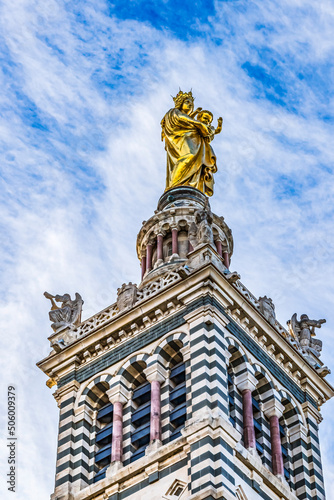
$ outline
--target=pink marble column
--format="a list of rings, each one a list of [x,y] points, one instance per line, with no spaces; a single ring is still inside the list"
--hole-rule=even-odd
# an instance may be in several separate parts
[[[141,278],[143,279],[146,272],[146,255],[143,255],[141,261]]]
[[[156,450],[162,445],[161,440],[161,385],[166,379],[168,375],[167,371],[160,363],[154,362],[152,364],[152,360],[149,366],[144,371],[146,378],[151,384],[151,403],[150,426],[150,443],[148,447],[149,452]]]
[[[254,425],[253,412],[252,397],[252,393],[255,389],[258,382],[255,376],[248,370],[235,377],[235,384],[241,393],[242,394],[243,410],[243,431],[244,447],[251,451],[255,452],[256,448],[256,442]]]
[[[244,444],[245,448],[256,448],[256,441],[255,434],[253,413],[252,398],[252,393],[250,389],[247,389],[242,392],[243,410],[243,432]]]
[[[218,254],[222,257],[222,244],[220,240],[216,240],[215,243],[217,250]]]
[[[273,475],[284,476],[283,458],[281,446],[281,442],[279,424],[279,419],[277,415],[272,415],[269,420],[270,420],[270,429],[271,445],[272,459],[272,463]]]
[[[162,234],[158,234],[157,237],[157,260],[163,260],[163,236]]]
[[[223,261],[226,268],[229,269],[230,265],[230,261],[228,252],[226,251],[224,251],[222,255],[223,257]]]
[[[113,405],[113,418],[112,441],[112,447],[111,462],[122,462],[123,448],[123,403],[119,401],[115,401]]]
[[[159,380],[151,380],[151,408],[150,431],[150,441],[152,442],[157,440],[161,442],[161,388]]]
[[[148,243],[146,249],[146,263],[147,271],[150,271],[152,268],[152,249],[153,245],[150,243]]]
[[[173,228],[172,231],[172,254],[178,254],[178,232],[177,228]]]
[[[278,398],[278,394],[273,392],[272,398],[267,401],[263,404],[263,412],[269,420],[270,424],[271,454],[272,454],[272,466],[273,474],[281,478],[284,478],[283,456],[282,454],[280,433],[279,424],[279,418],[283,415],[284,407]]]

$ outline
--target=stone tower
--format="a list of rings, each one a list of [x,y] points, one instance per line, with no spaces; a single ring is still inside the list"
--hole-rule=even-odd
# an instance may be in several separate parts
[[[140,285],[124,284],[117,290],[117,302],[80,323],[81,297],[71,302],[69,295],[53,297],[63,304],[57,309],[54,302],[50,314],[55,332],[49,337],[53,351],[37,365],[49,376],[48,386],[57,385],[54,395],[60,410],[55,488],[51,500],[145,500],[320,499],[325,499],[317,426],[321,421],[320,406],[333,395],[333,389],[324,378],[329,371],[319,360],[321,342],[314,338],[314,328],[322,323],[293,315],[287,331],[276,319],[274,305],[266,296],[258,299],[241,283],[239,274],[229,271],[233,247],[232,234],[224,219],[212,213],[207,197],[199,190],[185,185],[167,190],[161,197],[153,216],[144,222],[137,239],[137,254],[141,263],[142,279]]]

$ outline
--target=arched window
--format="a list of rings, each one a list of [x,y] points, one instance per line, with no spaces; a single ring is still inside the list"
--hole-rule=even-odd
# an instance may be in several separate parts
[[[290,483],[291,476],[290,473],[290,464],[289,447],[289,443],[287,435],[287,428],[285,422],[284,416],[280,418],[279,423],[280,434],[281,442],[281,446],[283,461],[284,472],[284,476],[287,482]]]
[[[183,361],[173,366],[170,371],[170,386],[169,401],[171,406],[170,417],[171,430],[170,441],[175,439],[181,435],[181,430],[184,426],[186,418],[187,409],[186,408],[186,369],[185,364]]]
[[[235,393],[234,378],[233,371],[231,366],[229,366],[228,369],[228,396],[229,418],[230,422],[235,428],[236,426],[236,414],[235,397]]]
[[[94,483],[105,477],[106,470],[111,461],[112,426],[113,418],[113,405],[110,403],[105,403],[98,412],[96,418],[96,422],[100,429],[96,432],[95,439],[96,448],[95,457],[95,463],[96,473],[93,479]]]
[[[267,391],[271,390],[271,384],[262,373],[259,372],[255,374],[258,381],[256,389],[252,394],[252,395],[254,426],[256,443],[256,448],[263,463],[271,472],[272,468],[271,445],[270,428],[270,424],[268,419],[262,411],[262,402],[265,400]]]
[[[160,363],[166,371],[167,376],[166,380],[161,386],[161,438],[163,445],[181,436],[181,431],[185,424],[187,414],[186,381],[187,364],[184,360],[181,351],[184,345],[180,339],[169,338],[163,343],[163,347],[159,348],[159,355]],[[184,333],[182,336],[185,337]]]
[[[280,432],[282,451],[283,458],[284,476],[286,480],[292,489],[295,489],[294,465],[293,460],[293,456],[291,452],[291,445],[289,435],[294,434],[296,429],[300,428],[301,422],[300,417],[296,408],[296,404],[291,401],[287,397],[283,397],[282,400],[284,407],[283,415],[279,421],[280,427]],[[294,444],[300,444],[300,439],[295,439]]]
[[[144,371],[148,367],[145,360],[136,356],[125,363],[118,373],[119,381],[126,389],[129,398],[123,407],[123,448],[122,459],[123,465],[127,465],[145,455],[145,450],[150,441],[150,422],[151,400],[151,385],[147,380]]]
[[[95,421],[93,426],[91,435],[94,436],[94,473],[92,481],[96,482],[105,477],[106,470],[111,462],[112,423],[113,419],[113,406],[110,402],[106,392],[109,388],[109,384],[105,382],[99,382],[87,393],[87,404],[95,409]]]
[[[131,435],[132,455],[130,459],[130,463],[145,455],[145,450],[149,443],[150,439],[150,422],[151,400],[151,385],[149,382],[145,381],[134,389],[132,398],[131,431]]]
[[[260,399],[257,389],[252,394],[252,402],[253,412],[254,426],[256,445],[256,449],[261,458],[264,454],[263,438],[262,425],[263,418],[260,405]]]
[[[232,425],[243,435],[243,407],[242,396],[236,385],[235,380],[241,365],[245,361],[242,354],[234,345],[230,345],[228,349],[230,354],[229,363],[227,371],[228,392],[228,396],[229,418]]]

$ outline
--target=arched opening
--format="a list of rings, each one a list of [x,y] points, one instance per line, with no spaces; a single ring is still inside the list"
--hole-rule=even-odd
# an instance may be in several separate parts
[[[109,388],[109,384],[106,382],[99,382],[89,391],[88,396],[93,403],[96,411],[95,418],[95,441],[94,464],[94,470],[93,483],[105,478],[106,470],[111,462],[112,423],[113,419],[113,405],[110,403],[106,392]]]
[[[123,463],[133,462],[145,455],[145,450],[149,443],[150,439],[150,423],[151,401],[151,385],[146,379],[144,372],[146,365],[144,360],[135,361],[121,373],[129,389],[133,390],[130,404],[131,412],[129,419],[124,424],[128,423],[130,428],[128,443],[124,442],[127,458]]]
[[[170,417],[171,433],[169,439],[171,441],[181,436],[181,430],[185,424],[187,411],[186,404],[186,367],[180,352],[179,355],[171,360],[169,381],[170,385],[169,400],[171,408]]]
[[[279,422],[280,426],[280,432],[282,451],[284,472],[284,476],[291,488],[295,488],[294,483],[293,457],[291,452],[290,433],[297,428],[300,429],[301,422],[300,420],[300,416],[293,401],[289,398],[283,396],[282,401],[281,401],[284,406],[283,414]]]
[[[239,349],[238,346],[230,345],[228,349],[230,356],[227,371],[228,402],[229,419],[232,425],[243,435],[243,408],[242,395],[237,387],[235,380],[239,370],[240,370],[240,365],[245,363],[245,357]]]
[[[272,472],[271,440],[270,433],[270,422],[262,410],[262,405],[266,392],[272,389],[272,385],[271,384],[262,372],[256,372],[255,376],[258,381],[256,388],[252,394],[253,412],[256,447],[258,453],[261,458],[263,464]]]
[[[162,412],[161,416],[162,432],[162,443],[165,444],[170,441],[174,440],[181,436],[181,431],[185,424],[187,413],[186,388],[186,366],[181,351],[183,344],[181,340],[177,339],[168,339],[167,343],[164,343],[163,347],[159,348],[158,352],[161,362],[167,370],[169,374],[166,383],[162,385],[161,398],[161,406]]]

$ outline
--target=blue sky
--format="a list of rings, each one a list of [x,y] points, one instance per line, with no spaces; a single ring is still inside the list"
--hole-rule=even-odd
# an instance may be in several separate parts
[[[42,294],[46,289],[52,293],[80,292],[85,300],[84,318],[114,302],[117,288],[124,282],[140,280],[134,242],[142,221],[151,216],[164,189],[165,153],[160,138],[160,119],[172,105],[171,94],[192,88],[196,104],[213,111],[215,119],[224,116],[223,132],[212,143],[218,159],[215,192],[211,205],[216,214],[223,215],[234,233],[235,248],[231,266],[241,274],[243,283],[256,295],[272,296],[282,325],[294,312],[328,320],[318,335],[324,342],[323,362],[334,368],[333,210],[334,122],[333,76],[334,44],[334,7],[331,1],[288,0],[171,2],[108,1],[3,0],[0,9],[0,117],[1,183],[0,315],[2,323],[3,395],[8,383],[16,383],[19,393],[20,459],[18,500],[45,500],[53,489],[58,410],[42,374],[34,363],[48,354],[48,304]],[[332,430],[334,423],[334,401],[324,405],[321,429],[323,462],[327,481],[327,495],[331,499],[330,485],[334,483]]]

